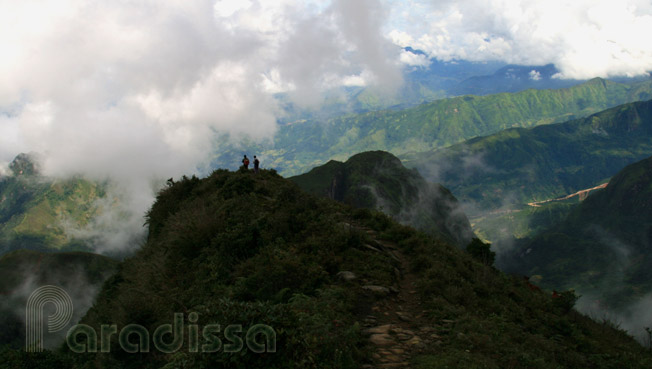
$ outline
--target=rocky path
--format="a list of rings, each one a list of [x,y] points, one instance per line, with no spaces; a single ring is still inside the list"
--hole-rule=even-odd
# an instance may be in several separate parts
[[[376,233],[369,228],[357,227],[373,238],[373,245],[366,245],[380,252],[386,253],[395,260],[399,266],[395,271],[398,281],[396,285],[391,287],[367,285],[362,288],[375,294],[376,297],[371,307],[370,314],[361,318],[365,327],[363,332],[368,337],[372,352],[372,364],[366,364],[363,368],[410,368],[410,358],[430,345],[439,345],[442,341],[437,331],[446,330],[446,326],[431,327],[429,322],[424,317],[425,311],[422,307],[415,285],[417,279],[415,275],[410,272],[410,267],[405,257],[395,244],[378,239]],[[444,325],[453,323],[453,321],[442,321]]]

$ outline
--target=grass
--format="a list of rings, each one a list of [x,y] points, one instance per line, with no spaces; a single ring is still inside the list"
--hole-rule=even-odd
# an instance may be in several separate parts
[[[552,299],[549,293],[532,291],[521,279],[503,274],[442,239],[432,237],[396,223],[382,213],[367,209],[356,209],[302,192],[295,184],[266,169],[256,175],[245,171],[231,172],[220,170],[203,179],[185,177],[160,192],[148,216],[150,231],[147,242],[137,254],[122,263],[118,273],[108,280],[83,322],[98,329],[101,324],[116,324],[119,329],[132,322],[151,329],[169,321],[174,312],[197,313],[199,328],[209,324],[241,324],[245,330],[258,322],[274,328],[277,340],[277,353],[257,354],[248,349],[232,354],[221,352],[209,355],[181,350],[171,354],[156,352],[128,355],[114,341],[109,354],[72,355],[63,351],[54,353],[53,359],[73,365],[50,367],[173,368],[357,368],[368,362],[369,353],[360,321],[366,316],[370,297],[363,292],[362,284],[391,286],[397,281],[391,257],[366,249],[363,245],[371,241],[362,229],[372,229],[379,238],[397,244],[408,259],[412,272],[417,276],[416,289],[428,324],[437,331],[441,341],[413,358],[413,367],[460,366],[470,367],[647,368],[652,364],[652,356],[623,332],[596,323],[572,310],[574,296],[567,293],[563,299]],[[31,358],[6,351],[5,367],[20,367]],[[336,276],[341,270],[355,273],[357,280],[349,283]]]

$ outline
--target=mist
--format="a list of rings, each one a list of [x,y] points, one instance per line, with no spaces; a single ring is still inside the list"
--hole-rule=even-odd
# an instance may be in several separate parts
[[[66,328],[58,332],[50,333],[45,328],[43,334],[43,346],[47,349],[54,349],[63,343],[68,328],[79,321],[93,304],[97,295],[103,283],[115,270],[109,267],[102,266],[101,272],[91,271],[89,265],[85,265],[81,262],[66,260],[65,264],[59,264],[57,268],[39,269],[40,264],[22,261],[11,273],[14,280],[21,282],[16,285],[7,285],[5,280],[3,287],[11,289],[4,294],[0,304],[0,310],[3,314],[2,329],[17,328],[16,336],[4,336],[5,339],[10,338],[13,344],[18,344],[21,349],[25,344],[25,336],[26,304],[29,297],[37,288],[47,285],[55,285],[63,289],[71,298],[73,305],[73,312],[71,320]],[[53,308],[53,304],[47,304],[43,316],[51,315],[54,311],[47,310]],[[5,345],[11,342],[0,342]],[[97,274],[91,277],[91,273]]]
[[[637,340],[642,345],[646,347],[650,345],[649,338],[645,328],[652,328],[652,293],[647,294],[626,307],[618,310],[610,308],[601,303],[603,297],[592,292],[585,293],[578,291],[580,297],[575,306],[578,311],[590,317],[595,321],[609,324],[625,331]]]
[[[43,155],[42,175],[52,178],[65,178],[76,174],[93,181],[111,181],[111,197],[118,198],[117,206],[103,206],[105,213],[86,229],[70,231],[78,236],[86,236],[101,240],[98,252],[124,248],[130,233],[142,233],[143,215],[151,204],[155,194],[167,178],[208,172],[220,137],[229,137],[232,142],[272,140],[283,112],[274,97],[274,93],[285,92],[300,106],[315,106],[321,104],[323,91],[338,86],[355,84],[393,91],[402,83],[399,58],[400,49],[383,36],[381,30],[386,13],[380,1],[368,0],[351,3],[341,0],[331,2],[287,0],[278,2],[254,1],[175,1],[102,3],[74,0],[58,3],[29,0],[18,3],[0,5],[0,44],[4,45],[0,69],[0,176],[7,173],[6,166],[19,152],[37,152]]]

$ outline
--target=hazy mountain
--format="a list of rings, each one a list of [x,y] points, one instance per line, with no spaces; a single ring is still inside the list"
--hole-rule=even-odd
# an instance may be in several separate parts
[[[236,168],[243,152],[255,152],[263,161],[264,166],[277,168],[283,175],[296,175],[304,172],[331,159],[344,160],[358,152],[377,150],[389,151],[401,158],[409,153],[428,151],[457,143],[478,136],[488,135],[511,127],[528,127],[565,121],[574,118],[586,116],[616,105],[652,97],[652,81],[624,84],[595,79],[586,83],[566,89],[552,90],[529,90],[513,94],[506,93],[486,96],[468,96],[439,100],[408,109],[379,111],[322,120],[298,121],[282,125],[272,142],[260,144],[244,144],[236,149],[225,140],[219,142],[220,151],[213,162],[216,167]]]
[[[69,236],[67,229],[82,229],[100,210],[96,201],[105,196],[105,187],[101,184],[91,182],[80,177],[74,177],[64,180],[52,179],[40,175],[35,154],[19,154],[10,165],[11,175],[0,177],[0,254],[14,249],[51,250],[84,250],[88,249],[85,243]]]
[[[382,211],[403,224],[410,225],[425,232],[446,237],[461,247],[468,245],[473,237],[473,232],[468,221],[456,199],[447,189],[440,185],[426,182],[417,171],[405,168],[398,158],[389,153],[381,151],[375,151],[354,155],[345,162],[340,162],[333,160],[322,166],[317,167],[305,174],[289,178],[307,192],[339,201],[358,207],[374,209]]]
[[[427,59],[425,53],[408,47],[404,51],[410,55],[416,55],[421,56],[427,65],[404,66],[403,71],[403,84],[395,91],[387,91],[373,87],[359,86],[340,87],[325,92],[323,103],[317,108],[302,108],[293,104],[287,94],[281,93],[275,96],[280,103],[286,115],[280,119],[284,123],[305,119],[326,119],[341,115],[387,109],[400,109],[414,106],[419,104],[460,94],[465,94],[470,92],[460,93],[461,83],[473,77],[492,74],[506,65],[502,62],[474,62],[462,60],[443,61],[436,59]],[[575,80],[575,84],[581,83]]]
[[[404,49],[404,55],[419,58],[423,64],[407,65],[403,68],[403,83],[394,93],[365,86],[345,87],[336,88],[325,93],[325,101],[316,109],[302,109],[291,103],[286,94],[278,94],[277,99],[282,103],[286,116],[282,118],[283,123],[303,119],[326,119],[339,115],[387,109],[402,109],[444,98],[465,95],[485,95],[501,93],[515,93],[530,89],[555,89],[571,87],[587,81],[556,78],[559,70],[552,64],[537,66],[508,65],[502,62],[474,62],[463,60],[454,60],[444,61],[433,58],[429,60],[424,52],[408,47]],[[618,82],[629,83],[644,80],[646,78],[619,78]]]
[[[652,361],[650,354],[621,331],[596,323],[572,310],[574,295],[567,293],[556,299],[527,285],[522,279],[509,277],[477,261],[468,254],[442,240],[435,239],[398,224],[382,214],[365,209],[356,210],[334,201],[302,193],[295,184],[263,169],[260,173],[216,171],[206,179],[185,178],[160,192],[149,214],[149,240],[134,257],[123,262],[118,273],[106,282],[95,303],[82,322],[99,332],[101,324],[115,324],[119,332],[128,324],[138,324],[150,331],[173,320],[173,313],[182,313],[190,328],[204,331],[208,324],[219,323],[221,328],[199,339],[201,344],[221,342],[217,352],[210,354],[192,353],[192,339],[180,330],[180,348],[167,355],[152,345],[150,353],[129,354],[122,349],[117,340],[112,340],[107,354],[43,353],[54,367],[86,367],[137,368],[182,367],[350,368],[387,363],[423,368],[441,365],[456,367],[506,367],[513,364],[531,368],[621,367],[646,368]],[[275,332],[275,353],[264,353],[271,343],[258,336],[263,353],[254,353],[249,338],[244,344],[244,337],[255,324],[263,324]],[[5,350],[5,362],[11,366],[27,365],[30,356]]]
[[[550,64],[542,66],[507,65],[499,69],[492,74],[471,77],[463,81],[451,88],[450,92],[453,94],[464,95],[468,94],[477,95],[483,95],[500,93],[505,92],[519,92],[528,89],[557,89],[570,87],[581,83],[585,81],[555,78],[559,72],[554,65]]]

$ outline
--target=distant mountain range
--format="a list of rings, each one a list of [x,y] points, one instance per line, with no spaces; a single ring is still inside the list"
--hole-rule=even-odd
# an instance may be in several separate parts
[[[212,165],[219,167],[236,168],[243,151],[254,152],[263,160],[264,166],[277,168],[282,175],[297,175],[305,172],[332,159],[343,160],[359,152],[378,150],[388,151],[401,158],[411,153],[428,151],[454,144],[474,137],[492,134],[508,128],[519,127],[529,127],[565,121],[586,116],[623,103],[649,99],[652,95],[652,81],[623,84],[600,79],[595,79],[586,83],[565,89],[553,90],[529,90],[513,94],[506,93],[486,96],[465,96],[440,100],[403,110],[388,110],[349,115],[323,120],[303,120],[282,125],[272,142],[263,144],[245,143],[237,148],[226,139],[219,142],[220,151],[216,155]]]
[[[466,79],[450,89],[450,93],[460,95],[484,95],[508,92],[513,93],[523,91],[527,89],[552,89],[567,88],[585,82],[585,81],[555,78],[559,74],[559,70],[552,64],[541,66],[505,65],[492,74],[479,76],[474,76]]]
[[[323,103],[317,109],[301,108],[293,104],[286,94],[277,94],[277,99],[282,104],[285,115],[282,119],[283,123],[304,119],[326,119],[341,115],[387,109],[398,110],[433,101],[433,100],[465,95],[481,96],[500,93],[515,93],[530,89],[537,90],[567,88],[586,82],[587,80],[558,79],[559,71],[553,64],[541,65],[512,65],[501,62],[474,62],[463,60],[451,60],[445,61],[434,58],[428,59],[426,53],[406,46],[403,52],[405,56],[421,59],[419,64],[403,66],[403,84],[395,91],[389,91],[371,86],[342,87],[333,89],[325,93]],[[650,77],[641,77],[633,78],[621,77],[610,80],[618,82],[629,83],[644,81]]]
[[[391,154],[383,151],[374,151],[354,155],[345,162],[331,161],[324,165],[315,168],[305,174],[289,178],[307,192],[359,207],[380,210],[403,224],[410,225],[425,232],[447,239],[461,247],[467,246],[474,236],[469,222],[456,199],[448,190],[439,184],[429,183],[415,170],[409,170],[402,165],[400,160]]]
[[[524,204],[568,194],[597,185],[605,181],[625,166],[652,154],[652,100],[622,105],[579,120],[530,128],[511,128],[489,136],[476,138],[447,148],[403,156],[407,167],[417,167],[427,180],[440,182],[454,193],[461,201],[472,202],[482,209],[497,209],[505,205]]]

